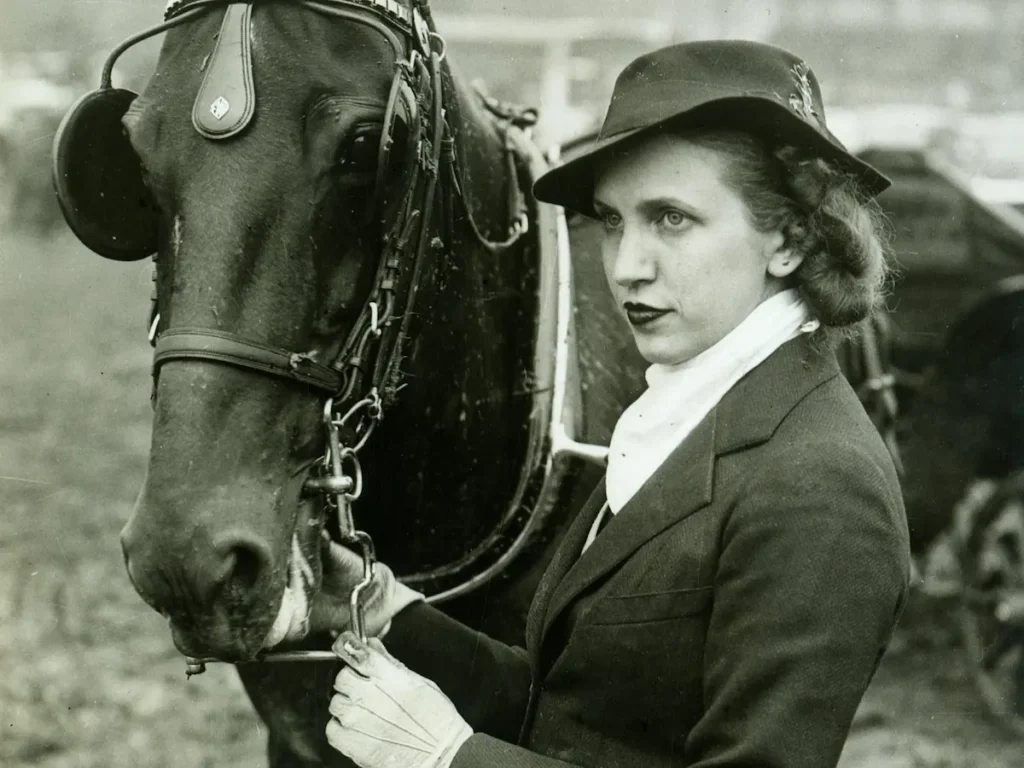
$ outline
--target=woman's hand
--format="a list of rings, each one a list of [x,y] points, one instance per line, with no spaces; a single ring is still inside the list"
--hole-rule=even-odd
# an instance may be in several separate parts
[[[378,639],[363,643],[351,632],[344,632],[336,642],[333,649],[348,665],[337,676],[334,687],[336,692],[330,703],[331,720],[326,731],[329,743],[362,768],[448,768],[459,748],[474,733],[449,700],[433,682],[411,671],[389,654]]]
[[[351,628],[352,624],[349,599],[353,588],[362,581],[364,573],[362,557],[351,550],[331,541],[323,557],[323,580],[321,588],[314,598],[310,616],[310,631],[331,631],[335,634]],[[423,595],[397,581],[389,567],[378,561],[372,582],[363,592],[361,602],[364,609],[365,628],[368,637],[378,637],[387,629],[392,618],[408,605],[424,599]]]

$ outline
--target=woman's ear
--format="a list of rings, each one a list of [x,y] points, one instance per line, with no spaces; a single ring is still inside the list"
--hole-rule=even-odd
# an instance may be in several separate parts
[[[782,233],[775,233],[772,237],[772,241],[769,245],[768,260],[766,270],[772,276],[778,278],[784,278],[789,276],[799,267],[803,260],[803,255],[795,252],[793,248],[787,246],[786,239]]]

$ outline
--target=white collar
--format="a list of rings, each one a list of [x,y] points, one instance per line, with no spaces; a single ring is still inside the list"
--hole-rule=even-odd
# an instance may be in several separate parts
[[[796,290],[792,289],[776,294],[761,303],[734,329],[714,345],[688,361],[672,366],[653,364],[646,372],[648,388],[621,416],[615,427],[611,441],[607,477],[608,500],[611,511],[617,513],[703,418],[712,410],[733,385],[787,341],[819,327],[818,321],[811,319],[808,309]]]

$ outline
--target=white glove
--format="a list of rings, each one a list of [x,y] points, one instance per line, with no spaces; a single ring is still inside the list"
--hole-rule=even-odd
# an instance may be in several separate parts
[[[474,733],[451,702],[433,682],[411,671],[389,654],[379,640],[373,639],[364,644],[352,632],[344,632],[335,643],[334,650],[348,665],[337,675],[329,708],[332,716],[326,731],[329,743],[362,768],[449,768],[459,748]]]
[[[363,580],[363,559],[352,550],[331,541],[323,559],[323,580],[321,589],[314,598],[310,618],[310,631],[332,631],[336,636],[339,632],[352,628],[349,599],[353,588]],[[361,601],[364,612],[365,629],[368,637],[379,637],[389,628],[391,619],[409,604],[426,599],[422,594],[398,582],[390,568],[379,561],[375,566],[374,581],[362,592]]]

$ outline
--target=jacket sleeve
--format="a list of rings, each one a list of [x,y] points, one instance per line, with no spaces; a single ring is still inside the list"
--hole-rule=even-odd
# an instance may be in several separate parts
[[[452,619],[430,605],[420,602],[407,607],[393,618],[391,628],[383,639],[388,651],[415,672],[436,683],[474,730],[511,742],[517,741],[529,698],[531,671],[525,649],[505,645]]]
[[[470,737],[460,748],[449,768],[573,768],[574,764],[541,755],[528,750],[486,735],[477,733]]]
[[[750,766],[769,768],[831,768],[836,765],[857,708],[888,643],[906,598],[911,571],[906,522],[894,473],[862,446],[835,441],[819,446],[792,446],[761,474],[750,478],[725,526],[706,645],[704,673],[705,713],[690,733],[686,744],[687,764],[695,768]]]

